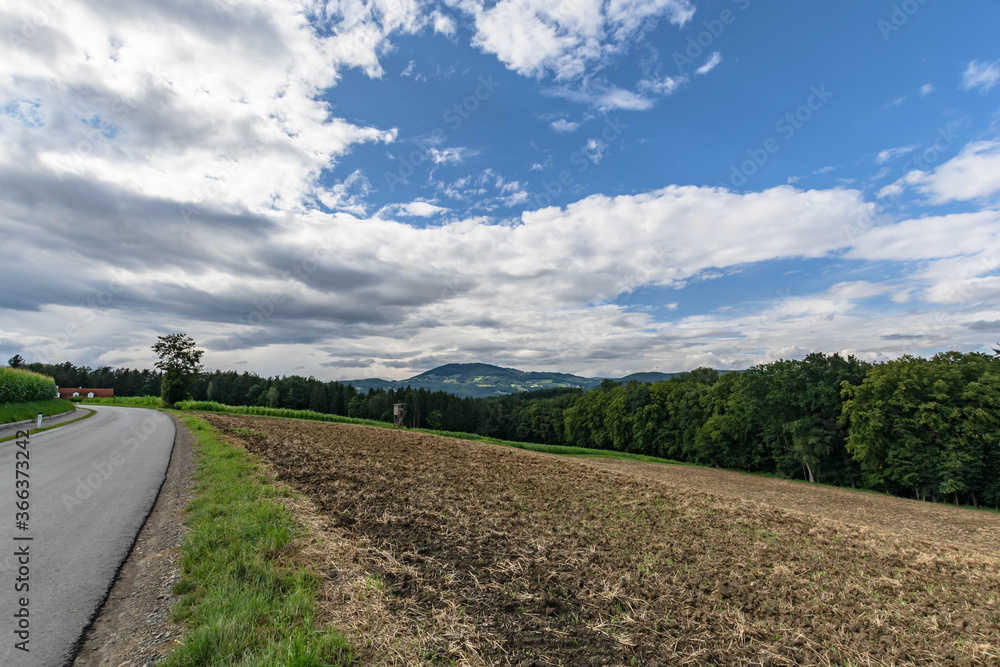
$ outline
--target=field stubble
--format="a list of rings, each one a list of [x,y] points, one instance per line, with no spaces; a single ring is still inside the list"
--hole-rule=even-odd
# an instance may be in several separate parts
[[[365,664],[573,665],[910,665],[1000,665],[1000,560],[995,558],[1000,515],[954,510],[966,518],[960,531],[943,526],[943,539],[928,527],[942,524],[936,507],[816,486],[782,495],[779,482],[746,476],[644,464],[621,465],[561,458],[488,444],[361,426],[209,414],[202,417],[266,462],[275,478],[301,493],[288,508],[311,528],[313,539],[299,544],[287,557],[324,575],[321,608],[327,619],[351,637]],[[802,492],[810,499],[805,512],[785,511],[795,506]],[[819,515],[826,497],[833,519]]]

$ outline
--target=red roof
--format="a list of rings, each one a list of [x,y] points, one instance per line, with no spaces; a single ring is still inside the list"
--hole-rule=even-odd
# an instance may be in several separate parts
[[[114,396],[114,389],[92,388],[83,388],[61,387],[58,390],[57,398],[69,398],[75,395],[86,398],[92,393],[94,398],[109,398]]]

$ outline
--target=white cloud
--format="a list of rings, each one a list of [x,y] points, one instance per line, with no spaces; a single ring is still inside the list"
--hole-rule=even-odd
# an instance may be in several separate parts
[[[661,79],[653,78],[647,78],[640,80],[637,88],[642,92],[649,94],[663,96],[667,96],[672,94],[689,80],[686,74],[678,77],[665,77]]]
[[[405,203],[388,205],[384,207],[378,212],[377,216],[381,218],[385,218],[393,216],[416,217],[429,218],[449,211],[450,209],[436,205],[435,203],[422,200],[417,200]]]
[[[34,164],[64,177],[81,176],[134,193],[198,206],[221,205],[244,210],[294,209],[319,194],[318,178],[356,143],[395,140],[395,131],[355,125],[334,116],[318,94],[336,83],[341,69],[357,65],[373,76],[379,74],[378,56],[389,34],[417,28],[415,4],[406,0],[380,8],[341,10],[331,35],[320,37],[304,22],[299,2],[249,0],[231,11],[208,4],[175,6],[168,3],[144,2],[108,4],[95,2],[61,3],[35,38],[0,61],[0,99],[32,99],[49,122],[38,132],[9,116],[0,114],[0,164]],[[14,21],[31,20],[36,7],[29,2],[15,2],[6,9]],[[96,130],[79,119],[90,119]]]
[[[928,83],[921,86],[920,92],[921,96],[926,96],[934,92],[935,88],[932,84]]]
[[[410,60],[406,67],[400,72],[400,76],[404,77],[408,77],[412,76],[415,70],[416,64],[414,60]]]
[[[905,186],[911,186],[929,197],[931,202],[937,204],[955,201],[968,201],[990,198],[1000,192],[1000,141],[978,141],[966,145],[959,155],[930,171],[914,171],[907,174],[895,187],[898,193]]]
[[[876,208],[853,189],[805,190],[783,187],[743,195],[716,188],[673,187],[614,197],[598,195],[504,220],[495,210],[527,201],[528,185],[488,169],[439,186],[438,197],[394,204],[369,214],[372,186],[361,171],[339,167],[345,153],[362,142],[394,142],[396,130],[350,123],[322,99],[348,67],[379,78],[391,36],[430,29],[454,38],[456,25],[438,9],[429,15],[409,0],[307,4],[321,31],[306,23],[302,2],[249,0],[238,7],[160,2],[108,3],[84,0],[63,4],[26,49],[14,45],[0,62],[0,240],[19,264],[0,266],[0,343],[40,360],[65,323],[85,322],[85,330],[53,359],[92,362],[112,346],[137,364],[149,364],[149,342],[164,331],[181,329],[213,345],[207,363],[277,374],[305,363],[306,370],[328,378],[317,352],[336,358],[370,359],[357,367],[409,375],[408,365],[446,356],[597,374],[610,366],[691,368],[700,364],[737,366],[802,352],[802,340],[821,350],[841,349],[845,340],[871,358],[886,351],[879,339],[908,328],[951,346],[971,345],[975,331],[963,336],[963,322],[1000,320],[996,266],[1000,220],[993,211],[905,221],[851,237],[846,231],[865,228]],[[484,4],[463,0],[482,45],[518,72],[558,78],[569,95],[600,109],[647,109],[686,80],[648,78],[632,92],[573,73],[601,66],[626,49],[650,16],[685,22],[694,6],[677,0]],[[783,296],[665,323],[614,305],[615,296],[642,287],[670,289],[773,259],[840,257],[854,261],[914,262],[914,273],[884,284],[856,280],[813,294]],[[899,186],[917,188],[934,201],[967,201],[996,195],[1000,145],[989,141],[973,144],[936,170],[909,173]],[[522,44],[494,41],[519,24],[509,7],[523,7],[527,33],[550,37],[533,56]],[[904,312],[861,313],[864,299],[911,299]],[[473,153],[437,143],[430,161],[455,166]],[[277,294],[281,302],[260,326],[246,324],[256,304]],[[81,306],[113,278],[120,281],[107,308]],[[32,18],[37,5],[19,1],[4,7],[14,26]],[[455,218],[444,197],[458,197],[481,217]],[[927,303],[954,305],[955,322],[940,321]],[[591,160],[600,160],[608,148],[596,139],[585,147]],[[82,268],[69,279],[51,269],[68,263]],[[531,169],[555,163],[541,151]],[[181,208],[196,207],[192,220],[182,220]]]
[[[585,84],[580,88],[562,87],[543,89],[541,93],[592,106],[602,112],[617,110],[644,111],[654,107],[655,100],[647,95],[643,95],[600,81],[593,81]]]
[[[444,34],[448,37],[453,37],[455,33],[456,29],[454,21],[448,16],[443,14],[436,9],[432,14],[433,28],[436,33]]]
[[[972,60],[963,74],[962,89],[968,91],[972,90],[976,88],[980,88],[982,93],[988,93],[1000,80],[1000,59],[991,63],[981,63],[977,60]]]
[[[581,148],[579,152],[594,164],[598,164],[603,158],[607,148],[607,144],[599,139],[591,138]]]
[[[526,76],[539,77],[550,75],[563,80],[582,77],[590,65],[604,61],[611,55],[624,51],[648,19],[665,17],[672,23],[683,26],[691,17],[695,10],[690,0],[564,0],[501,0],[492,5],[476,0],[466,0],[457,6],[474,17],[476,32],[474,43],[485,52],[494,54],[511,69]]]
[[[346,211],[359,216],[365,215],[367,208],[366,198],[373,190],[371,182],[357,169],[341,182],[336,184],[328,190],[319,192],[318,197],[323,204],[330,209]]]
[[[1000,251],[1000,211],[982,211],[976,213],[935,216],[908,220],[895,224],[873,228],[857,238],[847,256],[854,259],[885,261],[916,261],[976,254],[986,249]]]
[[[907,146],[897,147],[883,150],[876,156],[876,163],[880,165],[912,152],[918,148],[917,144]]]
[[[464,147],[451,147],[443,149],[428,148],[427,153],[434,164],[457,164],[462,163],[467,156],[471,154],[470,150]]]
[[[578,122],[570,121],[561,118],[551,122],[551,128],[557,132],[564,133],[572,132],[578,129],[580,125]]]
[[[704,75],[710,72],[724,60],[719,52],[717,51],[712,53],[709,59],[700,67],[696,70],[696,74],[700,75]]]

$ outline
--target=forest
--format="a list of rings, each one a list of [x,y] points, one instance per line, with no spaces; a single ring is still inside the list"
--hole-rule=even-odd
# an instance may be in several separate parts
[[[729,374],[702,368],[656,383],[605,381],[595,390],[555,389],[486,398],[461,398],[444,392],[410,388],[358,390],[349,385],[298,376],[262,377],[250,372],[216,371],[199,374],[191,398],[230,404],[299,409],[392,422],[392,404],[405,403],[407,426],[472,433],[507,440],[623,451],[691,463],[872,490],[919,499],[989,507],[1000,507],[1000,358],[981,353],[946,352],[928,359],[911,356],[876,364],[834,354],[813,353],[801,360],[780,360]],[[158,395],[161,376],[157,371],[34,364],[24,367],[54,377],[59,386],[113,387],[116,395]]]

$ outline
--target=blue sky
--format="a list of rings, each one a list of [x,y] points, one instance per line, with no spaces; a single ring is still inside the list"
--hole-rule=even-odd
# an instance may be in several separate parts
[[[14,4],[0,19],[13,56],[0,65],[0,244],[25,262],[0,268],[0,357],[148,367],[155,335],[183,329],[205,347],[209,367],[312,374],[322,378],[406,377],[441,363],[469,361],[597,375],[697,367],[735,368],[815,351],[852,353],[873,360],[952,349],[985,350],[1000,337],[1000,135],[1000,51],[996,39],[1000,8],[995,2],[920,2],[765,3],[758,0],[564,0],[312,2],[219,0],[195,5],[178,0],[153,3]]]

